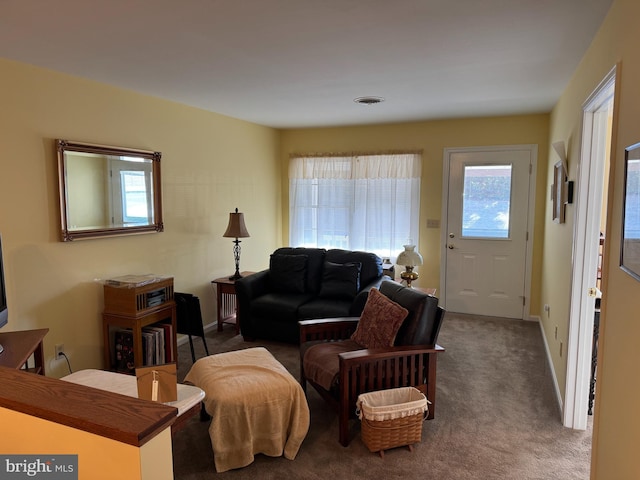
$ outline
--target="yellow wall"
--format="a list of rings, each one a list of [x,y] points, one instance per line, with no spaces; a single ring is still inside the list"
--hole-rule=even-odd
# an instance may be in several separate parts
[[[111,480],[119,478],[149,480],[173,479],[172,449],[170,428],[165,429],[141,447],[134,446],[8,409],[0,407],[0,417],[2,421],[2,434],[0,438],[0,451],[4,454],[41,455],[45,454],[62,455],[78,455],[78,478],[82,480]]]
[[[615,0],[605,21],[552,114],[550,136],[551,141],[569,139],[569,174],[575,178],[579,160],[581,133],[582,104],[616,63],[620,61],[617,121],[614,125],[609,192],[600,341],[595,408],[592,465],[592,479],[605,479],[628,480],[640,478],[640,457],[637,453],[637,447],[640,443],[640,411],[637,407],[640,395],[637,368],[640,363],[640,322],[637,315],[640,310],[640,283],[619,269],[622,210],[624,147],[640,141],[640,129],[638,119],[640,115],[640,56],[636,47],[640,44],[640,31],[637,27],[637,20],[640,16],[640,3],[636,0]],[[561,261],[564,255],[570,252],[573,223],[572,211],[564,228],[557,228],[545,239],[542,302],[550,301],[568,311],[568,298],[562,298],[568,290],[570,268],[567,260]]]
[[[539,296],[540,265],[542,256],[542,239],[544,224],[543,218],[547,196],[546,185],[549,116],[545,114],[535,115],[464,119],[384,125],[335,128],[297,129],[283,131],[281,152],[282,168],[283,240],[288,240],[288,162],[290,153],[311,153],[423,149],[420,220],[420,243],[417,247],[424,259],[424,265],[420,267],[418,285],[439,287],[440,277],[440,228],[426,228],[426,219],[441,220],[443,175],[443,148],[499,145],[538,144],[538,173],[536,189],[536,203],[531,302],[530,313],[538,316],[540,311]]]
[[[132,273],[174,275],[176,291],[195,293],[201,300],[204,323],[215,321],[213,279],[234,272],[232,240],[222,237],[228,223],[228,214],[237,207],[243,212],[251,237],[242,240],[241,268],[249,270],[268,266],[268,254],[281,244],[279,131],[155,98],[10,61],[0,60],[0,232],[3,242],[10,320],[4,331],[47,327],[51,330],[45,339],[46,374],[57,377],[69,373],[65,360],[53,360],[54,344],[63,343],[74,370],[102,367],[101,313],[103,309],[102,287],[96,280]],[[165,229],[163,233],[60,243],[59,207],[55,147],[55,138],[151,150],[162,151],[162,180]]]

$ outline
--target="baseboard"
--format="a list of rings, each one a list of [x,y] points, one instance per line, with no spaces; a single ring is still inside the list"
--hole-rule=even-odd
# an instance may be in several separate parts
[[[547,360],[547,365],[550,370],[552,376],[554,388],[555,393],[559,408],[559,413],[562,419],[563,405],[562,397],[558,382],[553,363],[551,355],[549,346],[547,341],[542,323],[540,317],[531,317],[532,321],[536,318],[539,326],[545,349]]]
[[[188,335],[184,334],[178,334],[177,337],[177,345],[180,346],[187,343],[188,341]],[[204,326],[204,330],[206,334],[209,330],[211,330],[217,327],[217,322],[212,322]]]

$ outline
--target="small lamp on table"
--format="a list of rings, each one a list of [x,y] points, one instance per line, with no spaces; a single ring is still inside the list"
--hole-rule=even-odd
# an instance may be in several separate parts
[[[401,272],[400,276],[406,283],[408,288],[412,288],[411,283],[417,279],[419,275],[413,270],[415,266],[419,266],[423,265],[423,259],[420,253],[415,250],[415,245],[404,245],[405,250],[398,255],[396,262],[397,264],[405,267],[405,270]]]
[[[236,207],[235,212],[230,212],[228,226],[223,236],[227,238],[235,238],[233,250],[235,262],[235,274],[228,278],[231,280],[236,280],[242,278],[242,276],[239,271],[240,255],[241,250],[239,238],[246,238],[250,236],[245,225],[243,213],[239,213]]]

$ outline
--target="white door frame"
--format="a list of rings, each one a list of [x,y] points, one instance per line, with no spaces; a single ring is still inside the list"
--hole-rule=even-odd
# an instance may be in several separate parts
[[[605,166],[605,145],[599,144],[593,147],[595,121],[594,117],[608,101],[615,102],[610,89],[615,89],[617,67],[614,67],[583,104],[583,126],[580,164],[578,168],[578,196],[576,204],[573,240],[573,264],[570,307],[569,332],[567,343],[567,369],[563,413],[563,426],[570,428],[586,430],[592,356],[592,346],[595,299],[588,295],[588,290],[596,284],[601,213],[604,184],[603,178]]]
[[[529,188],[527,229],[528,235],[526,245],[526,256],[524,292],[525,300],[523,315],[524,319],[529,319],[530,311],[530,304],[532,256],[534,237],[534,229],[536,181],[538,145],[534,144],[527,144],[523,145],[506,145],[475,147],[445,148],[443,155],[443,173],[442,206],[441,218],[443,222],[441,229],[441,252],[439,300],[446,310],[446,281],[447,257],[446,253],[447,239],[447,228],[446,221],[448,214],[450,159],[452,154],[461,153],[520,150],[529,150],[531,161],[531,171],[529,177]]]

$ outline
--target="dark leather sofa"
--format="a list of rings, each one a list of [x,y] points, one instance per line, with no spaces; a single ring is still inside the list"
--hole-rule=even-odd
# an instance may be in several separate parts
[[[299,342],[299,320],[338,317],[359,316],[364,308],[370,288],[379,286],[384,277],[381,258],[373,253],[332,249],[282,247],[272,253],[268,269],[240,279],[236,283],[236,294],[241,334],[246,340],[265,339],[295,343]]]

